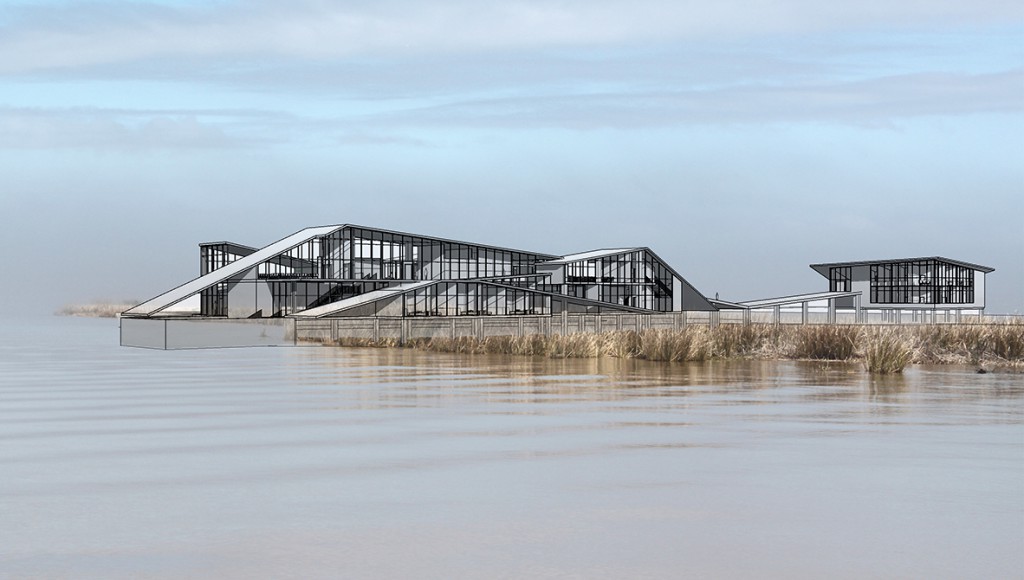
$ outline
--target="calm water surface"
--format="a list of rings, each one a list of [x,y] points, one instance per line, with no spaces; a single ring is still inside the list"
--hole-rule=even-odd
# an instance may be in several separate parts
[[[162,352],[117,347],[116,321],[43,317],[0,326],[0,578],[679,578],[683,577],[892,578],[1024,578],[1024,375],[974,374],[972,369],[911,369],[903,377],[872,379],[856,367],[785,362],[673,365],[611,360],[570,361],[370,349],[276,348]]]

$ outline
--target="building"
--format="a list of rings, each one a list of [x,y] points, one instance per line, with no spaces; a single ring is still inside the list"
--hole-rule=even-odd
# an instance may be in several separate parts
[[[877,310],[976,310],[980,313],[985,307],[985,277],[993,268],[941,257],[913,258],[814,264],[810,267],[829,280],[829,292],[851,292],[860,294],[837,299],[837,307]]]
[[[200,276],[124,312],[124,317],[309,318],[368,316],[423,317],[501,315],[550,315],[562,313],[651,313],[681,311],[712,311],[717,309],[678,273],[647,247],[609,249],[566,255],[545,254],[352,225],[309,227],[259,249],[226,241],[200,244]]]

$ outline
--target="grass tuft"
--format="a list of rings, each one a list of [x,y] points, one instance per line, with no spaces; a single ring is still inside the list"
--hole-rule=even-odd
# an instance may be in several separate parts
[[[873,329],[865,332],[862,338],[864,344],[863,349],[863,356],[865,369],[872,373],[881,374],[901,373],[906,366],[914,358],[914,347],[906,335],[890,328],[884,329]]]
[[[828,326],[803,326],[793,333],[792,348],[792,357],[797,358],[823,360],[849,360],[854,356],[860,329],[849,325],[830,325]]]

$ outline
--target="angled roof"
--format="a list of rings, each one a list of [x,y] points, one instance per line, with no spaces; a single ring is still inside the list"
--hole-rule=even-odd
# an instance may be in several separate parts
[[[472,242],[449,239],[415,233],[405,232],[385,229],[376,227],[364,226],[356,224],[341,224],[332,227],[337,229],[348,228],[355,228],[405,236],[421,238],[440,242],[460,244],[508,252],[514,252],[534,255],[543,258],[557,258],[557,256],[549,254],[519,249],[502,247]]]
[[[631,252],[644,250],[646,248],[621,248],[619,249],[600,249],[594,250],[562,256],[556,259],[546,261],[542,264],[560,264],[573,262],[583,260],[595,259],[610,256]]]
[[[213,246],[226,245],[234,249],[240,249],[244,250],[255,251],[259,249],[251,246],[230,241],[222,240],[223,241],[202,242],[198,244],[200,247],[207,246]]]
[[[929,257],[905,258],[862,261],[855,261],[811,264],[810,267],[826,278],[829,276],[828,268],[835,267],[839,267],[869,265],[930,260],[940,261],[966,267],[987,273],[994,271],[994,268],[938,256],[931,256]]]
[[[439,282],[436,280],[423,281],[393,286],[368,292],[358,295],[294,313],[292,316],[314,318],[326,316],[348,309],[366,304],[433,284]]]
[[[829,299],[841,298],[860,295],[861,291],[851,291],[849,292],[822,292],[781,297],[764,299],[749,301],[745,301],[738,304],[745,308],[752,309],[764,308],[778,306]]]
[[[740,303],[733,302],[720,299],[706,298],[706,300],[719,310],[724,310],[747,309],[748,307]]]
[[[133,315],[146,316],[154,314],[203,290],[248,270],[280,253],[287,251],[312,238],[325,235],[337,230],[340,226],[322,226],[303,229],[214,271],[190,281],[134,307],[124,312],[125,315]]]

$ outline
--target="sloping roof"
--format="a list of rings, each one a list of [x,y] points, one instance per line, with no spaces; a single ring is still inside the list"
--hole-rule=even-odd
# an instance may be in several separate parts
[[[309,309],[294,313],[292,316],[302,318],[314,318],[326,316],[345,310],[366,304],[433,284],[439,282],[435,280],[429,280],[398,285],[376,290]]]
[[[630,252],[643,250],[645,248],[621,248],[619,249],[600,249],[584,252],[566,255],[555,259],[542,262],[542,264],[561,264],[573,262],[581,260],[586,260],[600,258]]]
[[[880,264],[932,260],[940,261],[966,267],[986,273],[994,272],[994,268],[938,256],[931,256],[929,257],[905,258],[862,261],[855,261],[811,264],[810,267],[826,278],[829,276],[828,268],[835,267],[842,267]]]
[[[447,243],[452,243],[473,246],[495,250],[528,254],[534,255],[543,258],[554,258],[558,256],[549,254],[513,248],[509,248],[496,246],[474,242],[463,241],[420,234],[416,233],[404,232],[354,224],[342,224],[333,226],[335,229],[348,228],[355,228],[381,232],[391,234],[420,238]]]
[[[340,226],[323,226],[303,229],[214,271],[190,281],[134,307],[124,312],[125,315],[150,316],[203,290],[237,275],[245,272],[251,268],[314,237],[326,235],[338,229]]]
[[[752,309],[764,308],[822,300],[848,297],[860,295],[861,291],[853,291],[849,292],[822,292],[781,297],[764,299],[749,301],[745,301],[738,304],[745,308]]]
[[[717,309],[722,310],[726,310],[747,309],[748,307],[740,303],[737,303],[720,299],[707,298],[705,299]]]

